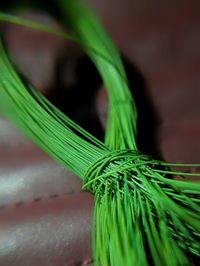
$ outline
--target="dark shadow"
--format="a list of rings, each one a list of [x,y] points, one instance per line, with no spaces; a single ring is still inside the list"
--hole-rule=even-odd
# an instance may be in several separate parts
[[[157,132],[157,127],[159,122],[158,117],[155,111],[153,103],[151,97],[149,93],[148,85],[145,79],[137,66],[133,65],[127,58],[123,58],[123,61],[128,79],[129,80],[130,88],[132,94],[135,101],[138,113],[137,128],[138,133],[137,134],[137,139],[138,149],[144,153],[151,155],[156,158],[160,157],[159,150],[157,146],[157,140],[156,142]]]
[[[63,74],[68,75],[67,71],[63,71],[63,66],[66,67],[66,63],[65,61],[67,57],[64,56],[62,61],[58,62],[56,80],[54,85],[56,89],[54,90],[53,94],[49,95],[51,101],[73,120],[96,137],[103,141],[104,137],[104,131],[102,127],[97,113],[96,104],[96,94],[98,89],[101,85],[102,81],[100,76],[94,65],[87,56],[83,56],[76,62],[74,71],[76,78],[74,83],[68,87],[63,83]],[[135,100],[138,112],[138,140],[137,138],[138,147],[143,153],[151,155],[155,157],[159,157],[158,148],[156,142],[156,133],[158,121],[150,96],[148,93],[147,85],[140,71],[131,63],[127,59],[123,58],[123,61],[130,85],[131,91]]]
[[[67,70],[62,67],[66,68],[66,64],[65,59],[58,63],[56,73],[55,88],[49,97],[52,102],[58,107],[68,116],[77,123],[92,134],[99,139],[103,140],[104,132],[98,117],[95,101],[96,92],[99,87],[101,80],[100,76],[91,61],[87,56],[83,56],[77,61],[73,70],[65,71]],[[74,82],[68,86],[63,81],[63,75],[73,74],[71,73],[74,72],[75,78]]]

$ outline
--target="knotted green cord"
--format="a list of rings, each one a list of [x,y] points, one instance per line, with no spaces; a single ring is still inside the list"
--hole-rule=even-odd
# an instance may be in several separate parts
[[[0,109],[8,116],[32,139],[52,156],[81,177],[84,182],[83,189],[92,191],[95,196],[94,225],[93,234],[93,252],[95,265],[140,265],[170,265],[192,265],[191,255],[198,257],[200,253],[199,242],[200,231],[199,220],[200,209],[199,204],[200,184],[190,182],[168,179],[165,174],[174,174],[178,172],[169,169],[172,164],[157,161],[137,151],[135,140],[136,132],[136,111],[133,99],[129,91],[125,74],[118,53],[96,18],[88,9],[74,1],[57,1],[64,14],[70,19],[75,38],[80,42],[99,70],[108,91],[110,103],[108,124],[106,134],[106,145],[97,140],[64,115],[29,85],[24,85],[11,64],[1,43],[0,48]],[[179,175],[196,175],[198,174],[178,173]]]

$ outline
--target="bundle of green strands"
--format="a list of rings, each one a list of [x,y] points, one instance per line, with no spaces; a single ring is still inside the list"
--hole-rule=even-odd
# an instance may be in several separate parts
[[[97,263],[102,261],[102,265],[152,265],[192,265],[192,262],[188,260],[189,253],[199,255],[200,248],[198,239],[199,235],[199,200],[194,197],[194,194],[199,194],[199,190],[198,185],[166,178],[164,174],[170,173],[170,169],[160,170],[160,166],[165,166],[165,164],[154,160],[150,157],[142,154],[134,150],[122,150],[118,151],[114,151],[103,157],[90,167],[84,180],[85,184],[83,188],[88,189],[94,193],[95,197],[95,222],[96,226],[95,235],[95,239],[96,251],[95,256]]]
[[[0,19],[52,33],[77,42],[84,48],[95,64],[101,75],[108,92],[110,102],[105,140],[105,144],[98,140],[69,119],[29,84],[23,82],[13,66],[1,41],[0,46],[0,110],[14,122],[21,130],[50,155],[81,178],[83,182],[83,190],[91,191],[94,195],[95,203],[93,229],[93,256],[95,265],[110,266],[136,266],[155,265],[160,266],[197,265],[200,252],[200,225],[199,221],[200,207],[200,183],[173,179],[169,176],[198,176],[198,174],[179,172],[171,169],[175,166],[189,166],[184,164],[172,164],[156,160],[138,151],[136,143],[137,126],[137,112],[134,101],[128,87],[128,83],[122,63],[117,51],[96,17],[89,9],[75,1],[64,1],[60,0],[56,3],[70,24],[72,31],[71,35],[51,29],[45,26],[4,14],[0,14]]]

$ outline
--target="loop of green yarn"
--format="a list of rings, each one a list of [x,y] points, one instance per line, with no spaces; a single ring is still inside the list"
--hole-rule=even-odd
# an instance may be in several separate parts
[[[68,13],[73,31],[73,39],[80,43],[98,68],[109,94],[109,105],[108,123],[106,133],[105,144],[95,138],[72,121],[54,106],[43,96],[32,88],[30,84],[25,83],[17,73],[9,59],[1,42],[0,43],[0,110],[11,119],[34,141],[49,154],[69,169],[82,178],[84,182],[83,189],[94,193],[95,199],[93,234],[93,255],[95,265],[112,266],[130,266],[134,265],[145,266],[150,265],[163,266],[192,265],[191,256],[199,256],[200,252],[199,240],[200,232],[199,218],[200,210],[200,183],[188,182],[169,179],[168,175],[198,176],[194,173],[185,173],[171,169],[171,167],[184,165],[165,163],[154,159],[137,151],[136,139],[137,131],[136,125],[137,121],[137,112],[134,101],[128,87],[128,83],[118,52],[94,15],[86,8],[73,0],[56,0],[64,16]],[[49,28],[41,27],[45,31],[52,32]],[[57,34],[68,38],[65,34],[57,32]],[[39,28],[38,24],[33,24],[33,28]],[[30,27],[33,23],[27,23]]]

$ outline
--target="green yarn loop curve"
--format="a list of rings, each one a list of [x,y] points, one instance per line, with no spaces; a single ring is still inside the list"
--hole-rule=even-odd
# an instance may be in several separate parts
[[[165,266],[193,265],[198,259],[200,252],[200,183],[189,182],[168,178],[173,175],[186,176],[198,176],[198,174],[178,171],[175,167],[186,165],[161,162],[141,153],[137,149],[136,139],[137,131],[137,112],[134,100],[129,90],[126,75],[119,55],[117,50],[94,14],[83,5],[74,0],[55,0],[56,4],[63,15],[63,22],[70,21],[73,36],[53,30],[45,26],[41,30],[59,35],[79,43],[94,62],[101,75],[109,96],[109,109],[105,143],[98,140],[71,120],[60,111],[28,83],[26,83],[17,72],[7,54],[1,41],[0,42],[0,111],[8,117],[32,140],[60,163],[83,179],[83,190],[88,190],[94,193],[95,206],[94,211],[93,236],[93,256],[95,265],[108,266],[146,266],[150,265]],[[37,29],[41,28],[38,23],[34,24],[19,20],[14,17],[4,16],[0,12],[0,19],[5,19]]]

